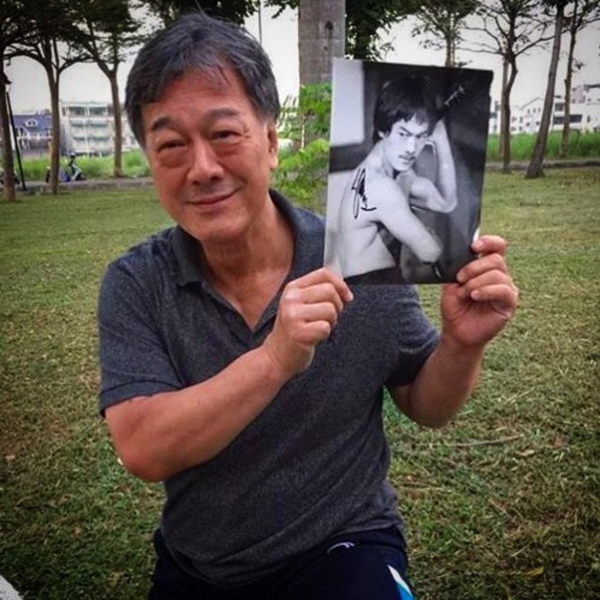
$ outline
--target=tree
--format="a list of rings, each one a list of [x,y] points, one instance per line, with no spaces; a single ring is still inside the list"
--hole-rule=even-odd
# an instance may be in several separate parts
[[[481,4],[477,14],[479,18],[477,22],[469,26],[469,30],[483,35],[483,41],[463,48],[467,50],[496,54],[501,57],[502,64],[501,114],[500,143],[504,173],[510,173],[511,151],[511,134],[510,130],[511,118],[510,100],[513,87],[518,73],[517,59],[534,47],[543,44],[551,38],[547,33],[550,22],[543,13],[540,0],[493,0]]]
[[[398,22],[413,12],[412,1],[392,2],[388,0],[371,0],[367,2],[363,0],[345,0],[345,7],[345,55],[353,58],[365,60],[374,60],[382,57],[378,43],[380,33],[387,30],[394,24]],[[280,8],[274,17],[277,17],[286,8],[297,10],[300,0],[266,0],[266,5]],[[321,4],[328,4],[324,0]]]
[[[565,87],[565,105],[560,154],[562,158],[566,157],[568,148],[570,133],[570,112],[572,79],[573,73],[583,63],[575,61],[575,51],[577,36],[579,32],[588,25],[592,23],[600,20],[600,0],[574,0],[573,7],[569,15],[565,15],[565,19],[569,33],[569,48],[567,57],[566,76],[564,81]]]
[[[122,114],[119,89],[117,77],[119,68],[125,59],[127,48],[141,42],[141,37],[138,33],[141,24],[134,19],[131,13],[128,0],[77,0],[79,19],[68,34],[73,43],[80,47],[80,59],[93,61],[110,82],[114,124],[114,142],[113,177],[123,177],[122,156]]]
[[[445,66],[450,67],[457,66],[456,57],[456,50],[462,40],[462,30],[465,25],[465,19],[476,11],[480,3],[476,0],[418,0],[413,2],[415,13],[418,23],[413,29],[413,35],[420,36],[427,36],[423,43],[423,47],[432,47],[438,49],[445,48]]]
[[[22,0],[22,4],[29,18],[30,37],[16,42],[10,51],[13,56],[25,56],[39,63],[46,72],[50,95],[52,119],[52,142],[50,156],[50,190],[55,195],[58,190],[58,174],[60,163],[61,131],[60,122],[60,77],[65,70],[81,60],[70,41],[71,24],[76,20],[76,7],[71,0],[50,0],[40,3],[36,0]]]
[[[242,25],[246,19],[257,11],[259,6],[259,0],[140,0],[139,4],[147,7],[167,25],[176,19],[182,14],[186,12],[201,10],[212,16],[224,18]]]
[[[392,26],[405,18],[414,11],[413,2],[390,2],[386,0],[376,0],[365,2],[361,0],[346,0],[346,55],[355,59],[366,60],[376,60],[382,58],[382,49],[379,44],[379,38],[382,32],[388,31]]]
[[[345,48],[345,23],[344,0],[325,2],[318,0],[300,0],[298,10],[298,32],[299,54],[300,82],[301,87],[308,84],[331,83],[332,61],[333,57],[343,57]]]
[[[20,42],[25,42],[30,39],[32,32],[26,7],[20,0],[3,0],[0,4],[0,134],[2,141],[2,153],[4,177],[4,194],[7,201],[15,201],[16,197],[15,190],[14,162],[8,104],[8,92],[7,87],[10,83],[4,71],[5,60],[11,47]]]
[[[526,179],[535,178],[543,176],[543,162],[547,144],[548,134],[550,127],[552,118],[557,70],[560,54],[561,40],[564,24],[564,11],[568,0],[546,0],[545,4],[550,8],[554,8],[554,37],[545,97],[540,124],[532,157],[526,173]]]

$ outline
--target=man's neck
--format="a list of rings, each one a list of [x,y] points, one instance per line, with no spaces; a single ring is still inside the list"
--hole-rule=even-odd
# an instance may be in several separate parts
[[[231,244],[212,245],[204,248],[204,260],[210,282],[244,317],[250,327],[254,327],[266,307],[279,290],[291,268],[294,254],[294,240],[291,226],[274,204],[271,207],[260,224],[256,224],[244,237]]]

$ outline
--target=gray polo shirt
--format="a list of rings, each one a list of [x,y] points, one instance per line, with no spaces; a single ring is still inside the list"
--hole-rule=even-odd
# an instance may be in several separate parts
[[[268,407],[224,450],[208,462],[186,470],[165,481],[167,496],[160,527],[175,557],[209,581],[231,585],[247,583],[269,573],[289,559],[336,534],[400,524],[395,493],[386,480],[390,457],[382,425],[382,401],[384,385],[409,385],[437,343],[437,334],[423,314],[413,287],[397,286],[355,286],[355,300],[348,305],[330,339],[318,346],[311,368],[288,381]],[[100,409],[133,397],[181,389],[214,376],[240,355],[260,345],[273,326],[279,295],[269,305],[252,331],[238,312],[206,282],[199,257],[200,245],[178,226],[162,232],[128,251],[109,266],[102,284],[99,302],[101,380]],[[324,221],[312,213],[292,206],[274,191],[271,198],[293,226],[295,249],[289,281],[323,265]]]

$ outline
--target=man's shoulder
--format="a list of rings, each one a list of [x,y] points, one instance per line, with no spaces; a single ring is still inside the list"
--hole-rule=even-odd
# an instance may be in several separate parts
[[[158,232],[131,246],[124,252],[109,263],[107,271],[120,270],[126,271],[131,274],[139,274],[151,272],[157,267],[163,267],[173,260],[172,242],[172,238],[175,228],[171,227]]]

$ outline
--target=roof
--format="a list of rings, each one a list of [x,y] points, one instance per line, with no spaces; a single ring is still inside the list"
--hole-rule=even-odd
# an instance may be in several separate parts
[[[37,113],[33,114],[13,114],[14,124],[15,129],[23,129],[27,131],[31,134],[43,134],[52,127],[52,118],[50,114],[44,113]]]

